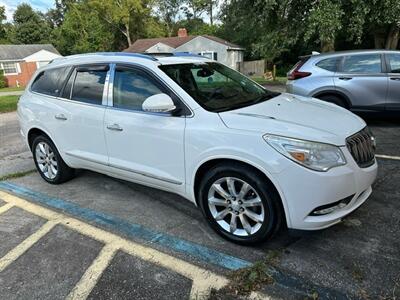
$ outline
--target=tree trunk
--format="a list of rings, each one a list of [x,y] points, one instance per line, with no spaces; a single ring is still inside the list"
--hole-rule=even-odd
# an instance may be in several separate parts
[[[386,38],[385,47],[385,49],[396,49],[399,41],[399,27],[396,25],[398,24],[392,24]]]
[[[334,40],[324,40],[326,41],[321,41],[321,52],[328,52],[333,51],[335,50],[334,45]]]
[[[128,45],[129,48],[132,44],[131,38],[130,36],[129,23],[127,24],[125,24],[125,35],[127,39]]]
[[[210,0],[209,6],[209,10],[210,24],[212,27],[213,23],[213,2],[214,1]]]

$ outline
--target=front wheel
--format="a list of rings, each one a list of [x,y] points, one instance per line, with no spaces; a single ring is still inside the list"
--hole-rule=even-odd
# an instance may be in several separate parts
[[[241,165],[232,164],[230,165],[220,165],[215,167],[208,172],[203,179],[199,190],[200,204],[201,208],[209,223],[214,230],[221,235],[226,238],[237,243],[246,244],[258,243],[265,240],[273,235],[279,228],[281,215],[277,197],[275,193],[265,179],[252,169]]]

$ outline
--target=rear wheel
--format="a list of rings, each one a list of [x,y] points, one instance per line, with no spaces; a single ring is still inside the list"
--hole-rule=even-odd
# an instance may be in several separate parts
[[[46,136],[40,135],[35,138],[32,144],[32,150],[35,164],[38,171],[43,179],[48,182],[52,184],[59,184],[67,181],[74,177],[74,169],[68,167],[62,159],[58,151],[52,141]]]
[[[324,101],[332,103],[344,108],[348,108],[347,107],[346,101],[342,98],[338,96],[330,94],[326,95],[324,95],[317,98],[320,99]]]
[[[199,198],[201,208],[209,223],[214,230],[224,237],[232,241],[243,244],[257,243],[265,240],[270,237],[279,229],[281,216],[275,193],[265,181],[253,170],[239,164],[230,164],[228,165],[218,165],[209,171],[204,177],[200,185]]]

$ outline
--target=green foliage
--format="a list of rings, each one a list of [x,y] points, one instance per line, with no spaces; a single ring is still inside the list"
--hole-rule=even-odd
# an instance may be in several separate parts
[[[7,87],[7,83],[6,79],[4,75],[4,71],[2,70],[0,70],[0,89]]]
[[[109,51],[113,50],[114,33],[98,16],[87,4],[83,3],[72,4],[64,17],[62,25],[53,31],[52,38],[57,49],[64,55],[101,51]]]
[[[23,3],[18,6],[13,16],[14,25],[12,29],[9,33],[9,38],[12,43],[19,44],[27,44],[44,43],[48,42],[48,40],[51,29],[42,14],[38,12],[35,12],[29,4]]]

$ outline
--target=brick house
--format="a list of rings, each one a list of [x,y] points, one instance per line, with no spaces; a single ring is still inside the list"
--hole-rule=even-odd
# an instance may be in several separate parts
[[[31,77],[38,68],[47,64],[54,59],[61,56],[59,52],[50,44],[31,44],[29,45],[0,45],[0,69],[3,70],[7,83],[8,87],[24,86],[28,83]]]
[[[186,28],[180,28],[176,37],[168,37],[144,39],[138,39],[128,48],[123,51],[127,52],[150,53],[184,52],[189,52],[201,55],[222,63],[235,69],[238,69],[238,63],[243,62],[244,58],[244,51],[245,49],[238,45],[214,36],[208,35],[188,35]]]

